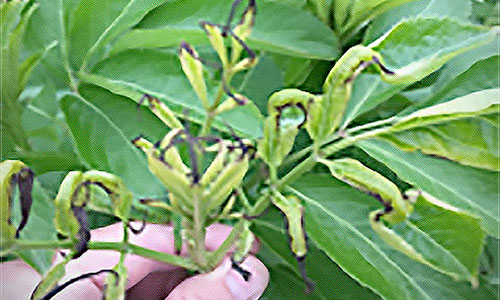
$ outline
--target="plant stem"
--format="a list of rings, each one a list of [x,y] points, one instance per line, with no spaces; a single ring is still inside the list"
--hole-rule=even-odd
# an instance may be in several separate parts
[[[205,243],[205,239],[206,231],[205,226],[206,220],[205,205],[204,205],[199,192],[195,192],[193,199],[193,220],[186,220],[188,239],[188,249],[190,256],[197,265],[200,270],[207,271],[207,263]]]
[[[212,110],[214,110],[218,107],[222,100],[223,95],[224,97],[224,90],[222,81],[219,85],[218,91],[214,100],[214,102],[211,107]]]
[[[78,84],[74,78],[72,69],[70,64],[69,55],[67,47],[67,37],[65,27],[66,21],[65,23],[64,9],[60,9],[59,14],[60,23],[61,31],[60,30],[61,38],[61,42],[59,43],[64,67],[68,76],[70,86],[72,90],[76,93],[78,93]],[[63,2],[65,0],[59,0],[61,7],[64,7]]]
[[[210,254],[209,260],[210,264],[210,270],[216,267],[224,257],[233,245],[236,240],[240,235],[244,228],[245,220],[240,219],[234,226],[231,232],[218,249]]]
[[[203,123],[199,133],[199,136],[205,136],[209,134],[212,123],[214,118],[215,118],[214,111],[215,110],[208,110],[206,113],[206,117],[204,123]]]
[[[396,116],[394,116],[389,118],[365,124],[345,130],[347,134],[351,135],[360,131],[366,130],[385,125],[391,125],[397,122],[400,119]],[[305,156],[314,149],[312,145],[294,153],[287,158],[283,163],[284,166],[291,164],[299,160]],[[338,138],[340,134],[336,133],[325,139],[326,140],[319,145],[323,146],[333,141]]]
[[[204,122],[199,133],[199,136],[203,136],[207,135],[210,131],[212,122],[216,116],[215,112],[217,108],[220,104],[224,95],[224,85],[226,81],[228,85],[231,81],[234,74],[231,71],[223,70],[222,81],[220,82],[218,90],[213,103],[206,111],[206,117]],[[229,69],[233,67],[229,66]]]
[[[370,129],[381,126],[386,125],[391,125],[395,123],[399,118],[396,116],[394,116],[389,118],[365,124],[355,127],[346,130],[346,133],[352,134],[363,130]]]
[[[156,251],[132,244],[124,244],[121,242],[107,242],[89,241],[88,246],[89,250],[113,250],[122,252],[125,251],[129,254],[139,255],[143,257],[178,266],[190,270],[198,270],[197,266],[188,258],[174,255],[168,253]],[[73,245],[73,241],[16,241],[15,250],[52,249],[70,249]]]
[[[390,131],[392,127],[388,126],[389,127],[384,127],[367,131],[357,135],[347,137],[322,149],[321,152],[322,153],[321,157],[326,158],[331,155],[340,150],[352,145],[361,140],[369,138],[386,133]]]
[[[285,176],[279,180],[277,185],[278,189],[292,182],[299,177],[312,169],[316,163],[318,158],[326,158],[336,152],[354,144],[360,140],[370,138],[390,131],[392,127],[390,126],[379,128],[364,132],[360,134],[353,136],[349,136],[321,149],[317,154],[311,154],[310,156],[295,167]]]
[[[312,154],[307,158],[295,167],[286,175],[277,182],[277,186],[278,190],[282,187],[292,182],[299,177],[313,168],[317,161],[315,160],[317,159],[316,155]]]
[[[23,250],[30,249],[28,250],[37,249],[55,249],[59,248],[64,249],[70,248],[74,245],[72,241],[34,241],[16,240],[14,248],[16,250]],[[120,243],[116,243],[114,244],[118,244]],[[89,242],[92,243],[94,242]]]

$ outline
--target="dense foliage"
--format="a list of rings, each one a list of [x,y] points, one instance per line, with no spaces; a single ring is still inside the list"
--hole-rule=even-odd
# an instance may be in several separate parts
[[[62,265],[50,270],[54,248],[63,247],[74,249],[67,261],[78,258],[88,248],[99,249],[100,245],[87,239],[88,227],[100,227],[118,220],[143,219],[150,222],[175,224],[177,246],[189,240],[189,258],[165,255],[162,259],[198,272],[210,271],[236,242],[238,262],[246,255],[254,233],[262,245],[259,257],[269,269],[272,279],[262,299],[498,299],[500,218],[499,195],[500,54],[499,5],[495,0],[282,0],[236,1],[232,15],[232,0],[35,0],[1,2],[1,162],[1,253],[3,261],[19,257],[49,279],[39,290],[38,298],[52,289]],[[210,253],[204,249],[204,228],[215,221],[234,225],[234,234],[222,249]],[[109,276],[126,279],[126,272],[119,264]],[[143,249],[135,253],[151,258],[153,253]],[[88,213],[90,225],[81,222]]]

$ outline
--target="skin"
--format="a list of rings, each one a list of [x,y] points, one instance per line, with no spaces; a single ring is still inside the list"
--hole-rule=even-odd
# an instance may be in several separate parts
[[[242,262],[241,267],[252,274],[249,281],[245,281],[241,275],[232,268],[230,258],[225,258],[221,264],[212,272],[198,275],[188,278],[186,271],[181,268],[132,255],[128,255],[125,261],[125,265],[129,271],[129,275],[127,287],[127,299],[156,300],[160,299],[173,300],[257,300],[265,289],[269,279],[269,273],[265,266],[255,256],[250,255]],[[41,278],[39,274],[22,261],[16,260],[0,264],[0,299],[28,299],[37,284]],[[113,251],[88,251],[78,259],[69,263],[67,267],[67,274],[64,281],[84,273],[91,272],[106,268],[111,268],[118,262],[119,254]],[[173,230],[171,226],[148,224],[143,232],[137,235],[130,233],[130,241],[135,244],[158,251],[170,253],[175,253],[174,245]],[[74,299],[97,300],[102,299],[102,290],[104,283],[105,276],[97,276],[90,279],[79,281],[56,296],[53,300],[65,300]],[[219,224],[215,224],[207,228],[206,242],[208,250],[215,250],[230,233],[231,227]],[[91,231],[93,241],[120,241],[122,237],[122,224],[118,223]],[[60,253],[54,258],[54,263],[60,262],[61,258]],[[252,254],[258,250],[258,245],[254,244]],[[180,255],[185,255],[187,250],[183,249]],[[141,224],[131,224],[137,228]]]

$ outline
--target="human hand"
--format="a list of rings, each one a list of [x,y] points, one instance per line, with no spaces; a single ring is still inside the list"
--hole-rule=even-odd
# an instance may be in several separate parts
[[[245,281],[240,273],[232,268],[231,260],[227,258],[212,272],[187,278],[187,272],[181,268],[134,255],[127,255],[125,262],[128,272],[127,299],[156,300],[160,299],[173,300],[237,300],[258,299],[267,286],[269,274],[265,266],[251,254],[240,266],[251,273],[249,280]],[[17,260],[0,264],[0,299],[27,300],[42,277],[22,261]],[[67,266],[67,273],[62,282],[85,273],[94,272],[102,269],[111,268],[118,263],[119,253],[115,251],[89,250],[79,258],[70,262]],[[153,224],[148,224],[144,230],[138,235],[130,234],[130,242],[134,244],[160,252],[175,253],[174,247],[173,228],[169,226]],[[96,276],[78,282],[72,285],[53,298],[55,300],[83,299],[88,300],[101,300],[105,276]],[[219,247],[231,231],[231,227],[219,224],[215,224],[207,228],[206,244],[208,250],[214,250]],[[121,223],[111,225],[91,231],[92,241],[105,241],[118,242],[122,240],[123,228]],[[59,253],[53,262],[56,263],[62,259]],[[254,245],[253,254],[258,246]],[[181,255],[186,253],[183,248]]]

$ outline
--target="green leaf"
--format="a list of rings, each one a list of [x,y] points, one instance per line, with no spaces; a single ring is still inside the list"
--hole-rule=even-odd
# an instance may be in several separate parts
[[[55,227],[52,221],[54,217],[54,206],[52,200],[36,179],[35,179],[33,184],[32,199],[33,199],[31,211],[26,227],[20,232],[20,239],[30,241],[45,241],[56,240],[56,232]],[[17,254],[40,274],[45,274],[50,268],[52,264],[52,259],[54,254],[54,250],[37,249],[35,250],[27,250],[17,251]],[[13,209],[13,218],[20,218],[20,213],[18,209]],[[17,208],[18,203],[14,201],[14,208]]]
[[[35,12],[29,23],[23,43],[25,50],[29,53],[35,53],[42,49],[47,47],[56,40],[59,47],[50,51],[45,57],[40,65],[34,71],[30,82],[34,84],[41,85],[51,82],[57,89],[68,89],[69,83],[69,78],[68,74],[69,68],[69,63],[66,56],[67,52],[67,41],[66,36],[68,15],[71,11],[71,7],[75,5],[75,1],[65,0],[60,0],[56,1],[37,1],[39,7]]]
[[[496,239],[492,237],[488,237],[486,241],[485,248],[483,254],[481,258],[481,274],[493,285],[499,286],[500,284],[500,240]]]
[[[136,24],[150,11],[166,2],[166,0],[129,0],[129,1],[118,16],[113,21],[102,33],[86,54],[85,57],[82,68],[85,69],[94,57],[93,56],[99,55],[107,44],[124,32]],[[103,1],[96,2],[100,7]],[[87,3],[86,6],[93,6]],[[94,9],[98,9],[96,6]]]
[[[250,47],[260,50],[271,51],[298,57],[332,60],[340,55],[336,36],[329,28],[308,12],[290,6],[275,2],[258,2],[255,26],[250,36],[247,40]],[[188,1],[178,0],[161,6],[146,16],[136,29],[131,31],[121,38],[113,48],[111,54],[133,48],[146,48],[177,47],[183,39],[193,45],[207,44],[208,42],[202,29],[198,24],[201,20],[222,24],[226,24],[232,1],[228,0],[221,1],[217,0],[203,1],[204,0]],[[235,18],[240,18],[237,13]]]
[[[2,40],[1,44],[0,61],[2,68],[1,80],[2,90],[1,89],[2,102],[7,102],[7,105],[13,106],[24,87],[21,83],[24,78],[23,74],[21,74],[21,62],[20,62],[22,46],[22,41],[28,24],[31,17],[38,6],[33,4],[24,14],[15,17],[13,21],[19,19],[17,23],[13,22],[12,24],[7,23],[1,25],[6,27],[7,31],[1,35],[7,34]],[[10,5],[3,4],[1,13],[14,13],[23,8],[26,3],[18,3],[21,7],[10,7]],[[9,27],[14,26],[13,29]]]
[[[416,105],[409,108],[407,111],[413,111],[433,105],[449,101],[456,98],[475,92],[488,89],[498,88],[498,83],[500,79],[500,74],[498,70],[498,66],[500,63],[500,56],[496,55],[477,62],[464,72],[451,80],[446,84],[439,88],[435,89],[433,94]]]
[[[398,297],[397,293],[406,289],[407,293],[401,299],[464,299],[476,292],[480,295],[494,295],[488,286],[473,290],[469,282],[458,282],[447,276],[437,272],[425,265],[415,262],[386,244],[372,229],[368,221],[368,214],[381,206],[374,198],[352,188],[325,174],[311,174],[304,177],[294,185],[306,202],[306,213],[305,224],[309,237],[332,259],[345,271],[362,284],[366,285],[386,299]],[[423,233],[439,244],[430,248],[419,246],[435,255],[432,251],[440,248],[441,253],[447,251],[469,267],[471,262],[477,263],[477,251],[482,248],[481,229],[477,227],[477,221],[466,214],[454,212],[420,201],[415,208],[415,213],[409,221],[413,228],[418,228]],[[409,234],[404,237],[418,247],[418,237]],[[397,226],[393,228],[401,234],[405,234],[404,227]],[[384,260],[389,267],[380,267]],[[458,297],[444,297],[443,295],[454,295]],[[476,233],[480,236],[467,236]],[[455,234],[463,229],[462,234]],[[455,220],[450,222],[450,218]]]
[[[148,11],[165,2],[164,0],[150,0],[146,1],[128,0],[105,1],[93,0],[79,1],[72,12],[71,19],[67,33],[69,45],[68,49],[71,57],[70,58],[73,66],[77,68],[81,65],[87,52],[92,48],[90,56],[94,53],[99,51],[104,45],[127,29],[138,23]]]
[[[162,187],[156,178],[149,172],[146,160],[125,136],[121,130],[106,116],[96,107],[84,99],[80,97],[72,95],[66,95],[61,100],[61,106],[76,143],[78,149],[81,156],[92,170],[93,169],[110,172],[120,177],[134,194],[136,198],[147,197],[154,197],[164,194]]]
[[[414,1],[412,0],[352,0],[348,9],[346,12],[348,16],[343,25],[339,29],[344,33],[352,33],[351,31],[357,30],[359,26],[373,18],[387,11],[406,3]],[[340,16],[339,19],[343,19]]]
[[[21,15],[19,15],[27,3],[23,2],[6,3],[2,2],[0,7],[0,11],[2,19],[1,24],[2,28],[2,37],[0,53],[0,63],[1,67],[0,78],[0,97],[2,101],[1,109],[2,119],[1,125],[6,134],[11,136],[11,141],[20,149],[27,150],[30,148],[25,133],[20,125],[20,121],[23,108],[18,100],[19,96],[23,90],[26,77],[22,71],[27,71],[26,67],[29,63],[23,67],[20,62],[22,46],[22,41],[28,24],[31,17],[38,6],[35,4],[30,7]]]
[[[489,30],[485,27],[461,23],[447,18],[440,19],[434,18],[417,18],[403,21],[394,27],[393,29],[370,45],[375,50],[380,52],[388,68],[396,72],[398,78],[404,78],[409,81],[415,82],[421,79],[440,68],[447,61],[459,54],[487,43],[492,39],[496,33],[495,29]],[[408,39],[410,33],[412,38]]]
[[[278,54],[274,54],[272,57],[275,63],[281,70],[283,74],[280,75],[284,77],[285,86],[290,87],[297,87],[303,84],[312,71],[314,61],[309,59],[299,58]]]
[[[401,179],[413,184],[419,188],[443,202],[480,218],[482,227],[491,235],[499,237],[499,230],[500,218],[496,213],[498,206],[498,189],[497,184],[500,173],[464,166],[451,161],[426,156],[417,151],[413,152],[404,152],[386,142],[373,139],[356,143],[371,156],[381,161],[394,171]]]
[[[435,155],[453,160],[463,164],[495,171],[499,171],[500,152],[498,135],[500,120],[500,89],[491,89],[478,92],[420,110],[405,117],[394,125],[392,129],[393,133],[383,135],[382,137],[389,140],[406,151],[414,151],[418,149],[427,154]]]
[[[204,120],[205,111],[181,70],[180,62],[175,54],[158,50],[130,50],[112,57],[97,65],[94,74],[80,73],[82,80],[99,86],[119,95],[125,96],[139,102],[145,93],[152,95],[165,102],[174,113],[181,117],[200,123]],[[258,138],[262,135],[262,117],[258,109],[252,102],[247,105],[240,106],[217,117],[213,125],[219,130],[228,131],[227,123],[238,133],[246,137]],[[209,93],[215,93],[213,86]]]
[[[404,115],[416,110],[440,103],[452,100],[459,97],[468,95],[470,93],[487,89],[492,89],[498,87],[497,83],[500,79],[497,66],[500,62],[498,56],[493,56],[489,58],[478,62],[465,72],[461,74],[438,91],[414,105],[410,106],[400,114]],[[377,75],[371,74],[361,74],[355,81],[352,97],[347,108],[343,123],[345,128],[351,120],[363,113],[375,107],[387,99],[399,90],[401,90],[402,86],[394,85],[390,85],[382,81]],[[468,99],[473,103],[474,99]]]
[[[392,134],[384,135],[382,137],[390,141],[405,151],[414,151],[419,150],[425,153],[453,160],[465,165],[497,171],[500,170],[498,163],[499,159],[498,135],[500,120],[497,114],[494,113],[477,117],[463,119],[436,125],[428,125]]]
[[[432,299],[412,278],[405,273],[369,238],[358,228],[362,225],[369,227],[368,216],[369,212],[375,210],[377,206],[375,198],[371,198],[328,176],[316,175],[309,175],[302,178],[301,182],[296,185],[297,190],[296,194],[305,201],[305,221],[308,237],[348,274],[363,285],[368,287],[385,299]],[[353,209],[346,211],[346,206],[339,210],[335,207],[337,203],[345,203],[350,202],[352,207],[356,204],[369,209],[361,212]],[[352,216],[353,212],[359,215]]]
[[[404,85],[391,84],[384,82],[378,74],[362,73],[354,80],[351,98],[348,103],[343,118],[341,128],[345,128],[358,116],[373,109],[378,105],[389,99],[398,92],[404,90]]]
[[[424,108],[401,118],[392,128],[395,131],[401,131],[410,129],[415,127],[443,123],[447,121],[493,113],[498,113],[500,106],[500,100],[498,96],[500,95],[500,89],[488,89],[466,95],[449,101]]]
[[[35,68],[41,61],[47,53],[57,45],[57,41],[55,41],[52,43],[44,49],[36,53],[29,57],[22,63],[20,67],[19,74],[20,85],[23,87],[25,86],[32,73]]]
[[[472,3],[470,0],[418,0],[406,3],[376,17],[369,26],[365,34],[364,39],[365,43],[370,43],[388,31],[395,25],[402,20],[419,16],[428,17],[450,17],[457,20],[463,21],[467,21],[471,13]]]
[[[157,141],[163,138],[166,133],[170,130],[165,124],[154,115],[148,107],[144,106],[140,106],[132,100],[126,97],[114,94],[107,90],[94,85],[82,84],[79,88],[79,93],[90,103],[94,105],[106,115],[113,123],[117,125],[129,141],[140,135],[142,135],[149,140],[153,141]]]
[[[480,225],[480,220],[466,213],[456,210],[451,210],[449,206],[444,205],[429,195],[424,194],[419,197],[414,207],[414,211],[407,223],[412,225],[413,229],[417,229],[423,233],[431,240],[438,244],[444,255],[436,255],[437,253],[430,254],[445,264],[461,266],[467,270],[463,275],[467,275],[466,279],[471,281],[476,285],[479,268],[479,259],[485,240],[485,234]],[[411,230],[406,232],[406,238],[417,238],[410,234],[417,230]],[[446,257],[456,261],[445,261]],[[433,247],[429,247],[425,250],[429,251]]]
[[[406,271],[420,286],[431,294],[433,299],[439,300],[444,299],[471,300],[469,299],[480,300],[485,300],[498,299],[499,296],[498,289],[490,285],[486,280],[479,280],[479,288],[472,288],[469,282],[458,282],[443,274],[439,273],[424,265],[420,264],[415,264],[408,260],[403,255],[381,245],[384,250],[394,261],[400,265],[402,269]]]
[[[72,152],[60,151],[22,151],[18,153],[19,159],[31,166],[35,173],[38,175],[53,171],[69,171],[77,169],[83,169],[84,167],[82,163],[79,159],[76,154]]]
[[[258,257],[263,261],[270,271],[270,283],[261,299],[333,299],[344,300],[357,299],[380,299],[380,297],[358,283],[348,275],[310,241],[308,247],[308,253],[305,259],[307,274],[316,285],[311,293],[305,293],[305,284],[296,265],[296,259],[292,256],[285,229],[281,221],[282,215],[275,209],[271,209],[267,214],[254,221],[252,231],[258,236],[261,246]]]
[[[267,104],[269,97],[272,93],[284,88],[285,86],[284,77],[280,69],[275,62],[271,59],[269,55],[260,55],[258,63],[254,68],[249,71],[244,80],[242,87],[242,94],[252,100],[263,113],[267,112]]]
[[[374,108],[411,84],[420,80],[443,66],[443,64],[457,55],[489,41],[494,34],[483,27],[463,24],[449,19],[419,18],[403,21],[382,37],[370,45],[381,54],[388,67],[396,72],[396,77],[402,78],[403,81],[395,80],[389,84],[385,82],[376,74],[362,73],[354,81],[351,100],[348,104],[344,117],[342,128],[346,128],[357,116]],[[411,40],[407,38],[410,31],[412,36]]]
[[[433,91],[439,91],[452,82],[457,76],[461,76],[465,71],[470,72],[480,70],[478,66],[478,62],[482,61],[483,67],[486,68],[481,74],[475,73],[476,76],[483,75],[486,82],[490,82],[490,79],[499,78],[498,70],[492,70],[491,65],[496,66],[498,65],[498,57],[500,54],[500,49],[497,47],[500,42],[500,35],[497,35],[490,43],[459,55],[448,62],[446,64],[439,73],[439,77],[436,82],[432,87]],[[477,84],[481,84],[485,81],[481,80],[482,81],[476,81]],[[496,86],[489,86],[489,88],[498,87]],[[491,72],[487,76],[487,72]],[[490,58],[495,56],[497,58]]]
[[[8,35],[9,36],[19,20],[21,12],[24,8],[28,2],[18,1],[14,1],[12,2],[2,2],[0,6],[0,11],[1,17],[0,24],[1,32],[0,39],[2,49],[9,41]]]

